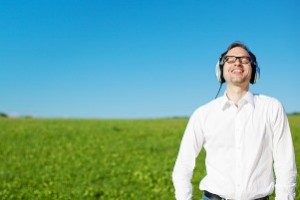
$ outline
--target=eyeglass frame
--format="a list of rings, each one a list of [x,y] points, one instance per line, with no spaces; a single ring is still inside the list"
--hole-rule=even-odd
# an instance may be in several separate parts
[[[242,64],[247,64],[252,63],[252,60],[250,56],[224,56],[223,61],[224,62],[229,63],[227,64],[232,64],[236,62],[236,60],[240,60],[238,61]],[[234,58],[236,59],[232,62],[227,62],[227,58],[229,57]],[[244,61],[243,63],[241,59],[244,59],[242,58],[247,58],[247,62],[245,63]]]

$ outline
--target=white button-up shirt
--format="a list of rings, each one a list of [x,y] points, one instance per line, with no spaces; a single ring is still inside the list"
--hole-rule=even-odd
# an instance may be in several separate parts
[[[263,197],[272,194],[275,186],[276,200],[283,200],[294,199],[295,195],[296,178],[297,174],[294,151],[288,120],[283,107],[279,101],[273,98],[261,95],[254,95],[248,91],[245,96],[239,101],[238,106],[228,99],[225,92],[223,97],[218,98],[205,105],[198,108],[191,117],[185,131],[173,172],[173,182],[175,189],[176,200],[188,200],[192,198],[192,188],[191,181],[196,158],[203,146],[206,152],[206,158],[205,162],[207,175],[200,181],[200,189],[208,191],[228,199],[247,200]],[[275,178],[273,172],[273,165],[274,166]]]

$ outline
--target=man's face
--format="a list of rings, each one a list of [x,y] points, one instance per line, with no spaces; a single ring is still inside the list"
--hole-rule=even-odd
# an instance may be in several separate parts
[[[251,77],[252,70],[250,56],[246,50],[240,47],[235,47],[230,50],[227,53],[224,57],[224,66],[223,71],[224,79],[226,80],[227,84],[230,84],[240,86],[244,85],[245,86],[249,85],[249,84]]]

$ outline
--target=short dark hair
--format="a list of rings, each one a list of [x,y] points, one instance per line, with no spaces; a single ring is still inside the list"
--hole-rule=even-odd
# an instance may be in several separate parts
[[[221,59],[223,59],[223,58],[227,53],[230,50],[236,47],[240,47],[247,51],[250,56],[251,60],[251,61],[256,63],[256,57],[249,49],[245,44],[239,41],[238,41],[231,43],[227,48],[227,50],[223,53],[221,55]]]

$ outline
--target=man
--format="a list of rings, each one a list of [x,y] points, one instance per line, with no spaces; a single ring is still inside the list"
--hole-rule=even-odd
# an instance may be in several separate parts
[[[237,42],[230,45],[226,51],[221,56],[217,65],[216,73],[220,83],[227,82],[225,95],[200,107],[192,114],[184,134],[172,176],[177,200],[187,200],[192,199],[192,188],[191,181],[196,158],[203,146],[206,152],[206,158],[205,162],[207,175],[200,182],[200,189],[204,191],[203,199],[207,200],[230,199],[240,200],[267,199],[272,194],[275,186],[276,200],[287,200],[294,199],[297,173],[293,145],[288,120],[283,107],[279,101],[273,98],[262,95],[254,94],[249,91],[249,83],[255,83],[259,78],[259,68],[257,64],[255,55],[242,43]],[[275,178],[273,173],[274,166]]]

